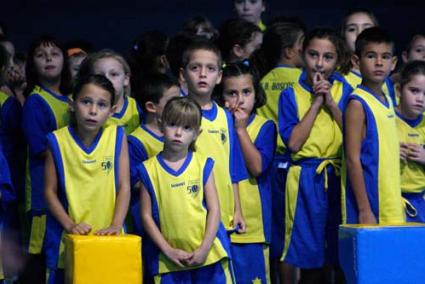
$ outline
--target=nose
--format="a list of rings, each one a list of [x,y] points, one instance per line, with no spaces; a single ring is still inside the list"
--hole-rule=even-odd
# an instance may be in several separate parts
[[[322,69],[323,65],[323,62],[324,60],[322,56],[318,56],[316,63],[316,67],[318,70]]]
[[[237,105],[243,105],[244,101],[244,97],[243,93],[239,93],[237,97]]]
[[[206,75],[207,71],[205,67],[202,67],[200,70],[200,76],[202,77],[206,77]]]
[[[89,112],[91,115],[95,115],[97,112],[97,108],[96,104],[91,104],[89,111]]]
[[[243,8],[246,12],[248,9],[248,1],[243,1]]]
[[[382,61],[382,59],[379,55],[376,60],[376,65],[381,66],[382,66],[383,59]]]
[[[179,126],[175,128],[175,135],[177,136],[181,136],[183,128],[180,126]]]

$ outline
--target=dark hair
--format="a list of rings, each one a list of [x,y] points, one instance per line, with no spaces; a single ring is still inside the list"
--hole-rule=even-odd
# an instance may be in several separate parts
[[[318,28],[309,32],[306,36],[303,43],[303,51],[304,53],[306,49],[310,43],[313,39],[326,39],[330,41],[334,46],[338,57],[337,64],[341,64],[346,58],[347,55],[345,49],[345,45],[343,40],[335,30],[328,28]]]
[[[5,48],[1,45],[0,46],[0,71],[4,68],[6,68],[9,62],[9,57],[8,53]],[[5,78],[1,78],[0,76],[0,81]],[[1,73],[0,75],[1,77]]]
[[[255,102],[253,112],[258,108],[266,104],[266,96],[264,91],[260,83],[258,76],[256,72],[253,68],[246,64],[242,62],[227,64],[223,70],[222,81],[217,90],[217,101],[222,105],[224,105],[223,95],[224,85],[225,80],[231,77],[236,77],[244,75],[250,75],[251,77],[255,93]]]
[[[306,32],[305,26],[295,22],[277,22],[272,25],[268,27],[264,34],[262,46],[261,51],[266,61],[267,72],[268,71],[275,67],[279,61],[285,48],[289,48],[293,47],[297,40],[300,34]]]
[[[163,112],[162,111],[161,123],[163,127],[167,124],[172,123],[178,126],[188,126],[197,130],[199,130],[201,125],[202,117],[202,113],[201,108],[197,102],[192,99],[188,97],[176,97],[169,100],[165,106]],[[189,150],[195,151],[195,140],[189,146]]]
[[[156,104],[158,104],[162,97],[165,91],[174,86],[178,87],[179,85],[177,80],[168,75],[159,73],[157,74],[151,74],[139,81],[134,90],[135,99],[145,112],[147,111],[145,106],[147,102],[151,101]]]
[[[183,27],[183,31],[189,34],[193,35],[197,35],[198,30],[200,26],[204,27],[206,32],[211,33],[213,37],[208,37],[205,35],[199,35],[204,37],[207,39],[211,40],[215,40],[218,36],[218,32],[207,18],[203,16],[196,16],[191,18],[190,18],[184,22]]]
[[[203,38],[198,38],[188,45],[184,51],[182,55],[182,68],[184,68],[189,64],[191,57],[195,51],[202,50],[210,51],[216,55],[218,60],[217,59],[217,64],[220,69],[222,64],[221,53],[219,49],[215,44],[210,41]]]
[[[416,60],[414,61],[408,62],[402,69],[400,75],[400,85],[402,88],[406,84],[411,80],[413,76],[418,75],[424,75],[425,77],[425,61]]]
[[[79,78],[76,82],[72,96],[73,100],[76,101],[81,91],[85,85],[92,84],[97,86],[103,89],[109,93],[110,93],[111,97],[111,105],[115,105],[115,96],[116,98],[114,86],[109,79],[108,79],[103,75],[90,74],[90,75],[83,77]]]
[[[242,19],[232,19],[227,21],[226,21],[220,30],[220,34],[217,41],[223,56],[224,60],[228,60],[234,45],[238,44],[243,47],[252,40],[254,32],[261,32],[258,26],[252,23]]]
[[[371,19],[375,26],[379,26],[379,23],[376,17],[372,12],[373,11],[363,8],[354,8],[356,9],[351,9],[347,11],[342,19],[340,27],[341,28],[340,33],[341,31],[341,36],[344,36],[346,27],[347,27],[347,19],[353,15],[354,14],[358,14],[362,13],[368,15]]]
[[[425,38],[425,31],[421,31],[423,32],[418,32],[414,34],[413,35],[410,39],[410,40],[405,50],[408,52],[410,51],[413,45],[413,44],[417,39],[422,37]]]
[[[366,45],[370,43],[385,43],[391,45],[392,49],[394,49],[394,42],[389,33],[382,29],[378,27],[372,27],[362,31],[362,32],[357,38],[355,44],[355,54],[360,57]]]
[[[33,90],[35,86],[40,84],[39,78],[35,68],[34,59],[35,50],[41,46],[54,46],[59,48],[63,56],[63,65],[62,69],[61,74],[60,90],[61,94],[66,95],[71,92],[71,76],[70,71],[68,65],[68,58],[67,54],[58,40],[50,36],[42,36],[37,39],[33,41],[30,47],[27,58],[26,67],[26,76],[27,86],[24,92],[25,97],[26,96],[30,95]]]
[[[170,70],[173,75],[177,78],[179,77],[180,68],[184,67],[183,66],[182,61],[182,57],[184,52],[191,43],[197,39],[199,39],[199,36],[197,36],[183,32],[181,32],[171,38],[166,52],[166,56],[170,66]]]

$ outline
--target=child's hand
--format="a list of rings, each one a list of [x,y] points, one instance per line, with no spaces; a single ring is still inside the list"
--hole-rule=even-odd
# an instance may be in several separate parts
[[[369,211],[360,211],[359,214],[358,219],[359,217],[359,224],[377,224],[377,221],[372,211],[368,210]]]
[[[244,110],[240,108],[236,108],[233,112],[235,129],[236,128],[246,128],[248,124],[249,116]]]
[[[195,266],[200,265],[204,263],[208,254],[208,250],[197,248],[193,253],[192,257],[187,261],[187,265],[190,266]]]
[[[92,229],[93,228],[89,225],[83,222],[82,223],[76,224],[71,227],[72,228],[67,229],[68,233],[72,234],[81,235],[85,235],[89,234]]]
[[[417,163],[425,164],[425,150],[422,145],[414,144],[408,144],[408,149],[407,158],[412,161],[419,162]]]
[[[164,251],[164,254],[173,262],[178,266],[182,268],[188,265],[189,260],[193,257],[193,253],[190,253],[183,250],[172,248],[171,248],[166,251]]]
[[[246,225],[243,217],[240,211],[235,211],[233,218],[233,222],[232,226],[236,228],[236,232],[239,233],[245,233],[246,231]]]
[[[314,76],[313,81],[313,89],[314,95],[315,93],[317,97],[322,97],[323,101],[327,107],[335,104],[335,102],[332,97],[330,93],[330,90],[332,86],[330,82],[324,79],[322,75],[320,73],[316,73]]]
[[[409,149],[408,144],[404,143],[400,143],[400,158],[402,161],[406,161],[408,157],[408,155]]]
[[[110,226],[110,227],[104,229],[98,230],[99,231],[95,232],[95,235],[104,236],[115,235],[119,235],[121,232],[121,227],[114,226]]]

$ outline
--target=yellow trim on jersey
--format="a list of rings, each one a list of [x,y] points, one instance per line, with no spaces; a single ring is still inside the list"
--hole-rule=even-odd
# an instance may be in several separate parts
[[[143,146],[146,153],[149,158],[154,156],[158,154],[159,152],[163,150],[164,143],[156,138],[152,136],[152,134],[147,131],[143,128],[141,127],[137,127],[137,129],[132,132],[131,135],[132,136],[139,140],[139,141]],[[146,125],[143,126],[146,127]]]
[[[33,216],[32,218],[30,235],[28,252],[31,254],[41,254],[42,249],[46,230],[46,215],[42,215],[38,216]]]
[[[9,96],[5,93],[1,91],[0,92],[0,109],[1,107],[7,99]]]
[[[61,128],[68,124],[70,119],[69,109],[69,105],[67,101],[63,101],[57,98],[53,95],[43,89],[39,86],[35,86],[35,87],[31,94],[37,94],[41,96],[46,102],[49,105],[52,112],[55,118],[57,129]],[[60,94],[57,95],[60,96]]]
[[[257,25],[262,32],[264,32],[267,28],[263,21],[261,19],[260,21]]]
[[[136,100],[134,98],[130,97],[126,97],[127,103],[127,107],[124,114],[120,118],[112,116],[109,118],[105,124],[105,126],[113,125],[117,125],[122,126],[125,130],[125,132],[127,135],[131,133],[137,128],[139,127],[141,123],[140,119],[140,115]]]

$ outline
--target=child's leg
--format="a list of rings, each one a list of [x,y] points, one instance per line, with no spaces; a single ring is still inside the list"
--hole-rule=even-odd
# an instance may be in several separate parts
[[[261,283],[270,283],[269,268],[269,250],[268,246],[260,243],[238,244],[232,243],[231,247],[233,268],[235,272],[235,277],[236,283],[252,283],[261,279]]]

